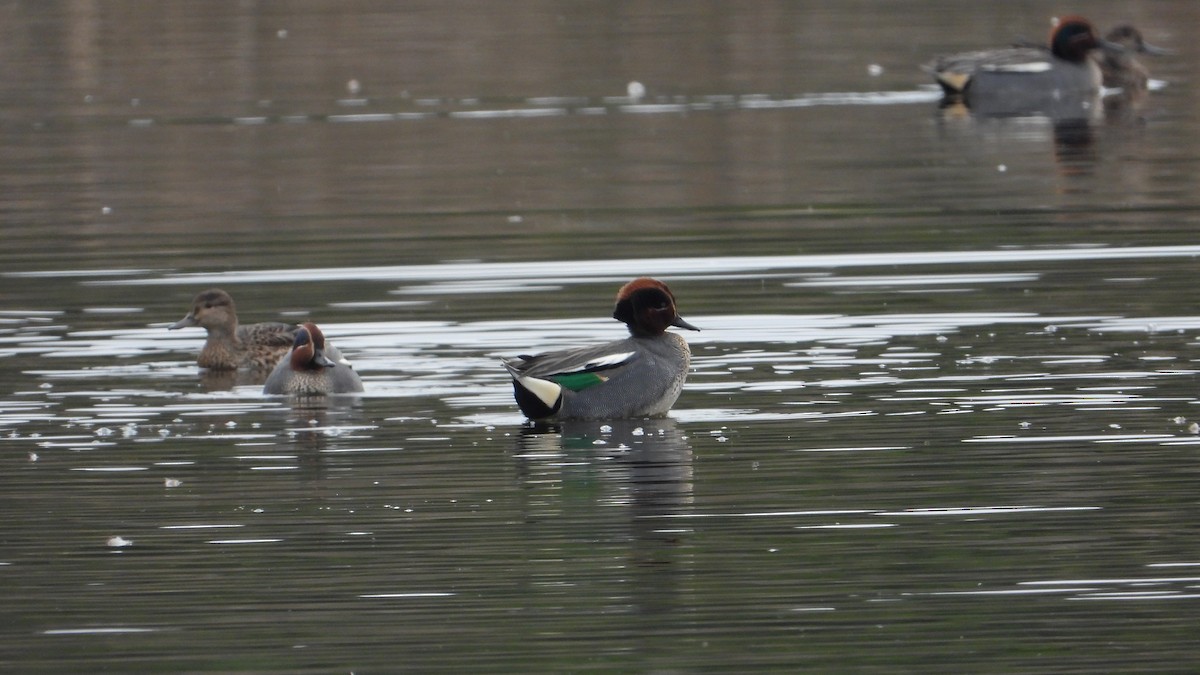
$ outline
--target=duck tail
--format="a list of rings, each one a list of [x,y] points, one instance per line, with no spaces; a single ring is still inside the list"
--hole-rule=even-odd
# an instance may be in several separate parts
[[[524,375],[509,362],[505,360],[504,364],[513,379],[514,395],[519,408],[529,419],[541,419],[550,417],[557,413],[562,406],[563,394],[563,387],[552,381]]]

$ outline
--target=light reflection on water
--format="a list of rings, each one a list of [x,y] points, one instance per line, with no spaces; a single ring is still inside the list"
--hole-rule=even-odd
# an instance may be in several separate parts
[[[1129,247],[1074,246],[1057,248],[960,251],[919,251],[814,255],[693,258],[614,259],[533,263],[490,263],[478,261],[405,266],[243,271],[156,275],[138,279],[103,279],[84,282],[96,285],[149,285],[182,284],[197,287],[220,284],[312,282],[355,280],[422,282],[421,292],[467,291],[499,293],[534,290],[555,290],[569,283],[622,282],[651,268],[659,276],[701,279],[726,278],[739,274],[754,273],[757,279],[761,274],[810,268],[992,264],[1038,262],[1053,265],[1076,261],[1194,257],[1200,254],[1200,246],[1189,244]],[[13,278],[32,277],[80,276],[78,272],[47,271],[35,273],[9,273]],[[941,283],[947,276],[940,274],[929,277],[908,277],[908,283]],[[975,282],[1029,279],[1028,274],[1013,278],[976,275]],[[876,280],[876,285],[889,285],[889,277]],[[551,279],[550,287],[536,284]]]

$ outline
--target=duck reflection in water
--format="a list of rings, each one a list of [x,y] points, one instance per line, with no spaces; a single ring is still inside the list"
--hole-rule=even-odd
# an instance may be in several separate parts
[[[1095,132],[1091,124],[1084,120],[1068,120],[1056,120],[1053,126],[1054,144],[1054,155],[1056,163],[1063,175],[1092,175],[1097,159],[1095,144]]]
[[[311,496],[322,497],[333,495],[341,490],[340,486],[328,483],[330,469],[353,467],[354,455],[348,455],[343,451],[360,446],[369,439],[373,425],[365,424],[360,400],[356,397],[340,396],[322,397],[294,397],[274,411],[275,421],[281,430],[280,444],[294,455],[301,476],[312,491]]]
[[[675,518],[690,513],[693,501],[693,452],[685,434],[670,417],[595,421],[562,421],[555,424],[532,424],[523,428],[513,452],[517,470],[523,485],[531,539],[535,546],[540,533],[568,527],[629,561],[621,567],[622,583],[632,584],[628,597],[635,598],[640,614],[658,614],[675,606],[681,574],[688,569],[681,548],[690,529]],[[537,570],[539,576],[560,576],[571,581],[584,572],[579,563],[566,559],[536,563],[554,568]],[[606,564],[605,575],[615,568]],[[563,535],[551,534],[556,541]]]

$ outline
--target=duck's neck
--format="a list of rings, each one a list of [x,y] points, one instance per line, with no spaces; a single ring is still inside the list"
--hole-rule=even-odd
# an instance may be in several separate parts
[[[666,333],[663,331],[654,331],[643,329],[641,329],[631,325],[629,328],[630,335],[634,338],[645,339],[654,339],[660,337]]]
[[[229,325],[216,326],[208,328],[208,340],[215,343],[216,342],[233,345],[239,348],[242,346],[241,341],[239,336],[238,325],[236,323]]]

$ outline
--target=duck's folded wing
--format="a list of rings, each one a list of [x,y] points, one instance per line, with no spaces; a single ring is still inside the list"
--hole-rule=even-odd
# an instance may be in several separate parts
[[[1034,73],[1049,71],[1053,66],[1054,57],[1048,50],[1036,48],[1016,48],[1002,51],[998,56],[979,65],[979,70],[991,72]]]
[[[514,376],[531,377],[553,381],[568,389],[578,391],[608,379],[606,372],[631,363],[639,357],[636,351],[613,351],[611,345],[600,346],[555,352],[533,356],[524,356],[504,362]]]
[[[997,50],[987,50],[962,53],[940,57],[923,67],[928,73],[932,74],[947,94],[960,94],[967,88],[972,78],[981,73],[1035,73],[1050,70],[1053,66],[1051,53],[1047,49],[1032,47],[1022,47]]]
[[[997,72],[1041,72],[1051,68],[1053,56],[1047,49],[1032,47],[967,52],[939,57],[924,67],[927,71],[933,73],[950,73],[969,75],[978,71]]]
[[[293,344],[297,329],[296,325],[277,322],[265,322],[238,327],[238,337],[244,342],[274,347],[291,348]]]
[[[348,367],[353,369],[353,364],[341,353],[339,349],[328,340],[326,340],[324,350],[325,356],[334,362]]]

